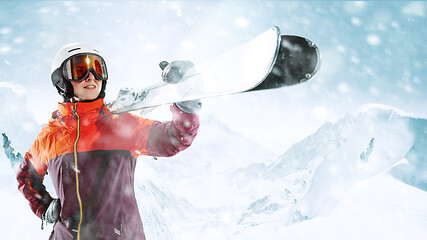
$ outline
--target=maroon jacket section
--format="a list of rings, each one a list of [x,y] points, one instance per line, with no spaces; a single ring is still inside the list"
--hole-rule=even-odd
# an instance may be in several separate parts
[[[79,164],[78,168],[81,173],[79,177],[80,189],[80,193],[83,209],[83,219],[80,236],[81,239],[109,239],[113,236],[118,238],[120,236],[126,239],[144,239],[144,234],[142,224],[135,197],[134,188],[134,175],[136,160],[129,151],[117,150],[99,150],[95,151],[78,153]],[[74,154],[65,154],[49,161],[48,166],[53,184],[61,201],[61,221],[56,224],[54,231],[54,236],[63,236],[70,233],[74,236],[77,231],[80,215],[79,204],[76,193],[76,175],[73,169],[74,163]]]

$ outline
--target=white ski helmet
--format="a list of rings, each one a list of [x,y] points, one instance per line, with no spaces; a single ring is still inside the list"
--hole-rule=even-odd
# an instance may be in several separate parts
[[[64,101],[69,101],[74,95],[74,91],[70,81],[81,81],[87,78],[87,77],[91,71],[97,80],[102,80],[102,86],[100,94],[96,99],[105,97],[105,90],[108,77],[107,68],[104,60],[98,50],[87,44],[83,43],[72,43],[63,47],[56,53],[51,66],[51,77],[52,83],[57,89],[59,94],[63,97]],[[73,62],[76,57],[85,59],[87,69],[85,69],[84,73],[77,76],[75,76],[76,71],[73,71]]]

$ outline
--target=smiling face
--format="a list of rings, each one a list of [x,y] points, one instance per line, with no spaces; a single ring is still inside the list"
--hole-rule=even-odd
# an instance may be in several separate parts
[[[100,80],[96,80],[91,71],[88,76],[89,77],[82,81],[71,81],[74,91],[74,100],[77,101],[83,101],[92,100],[96,99],[99,95],[101,91],[102,85],[102,81]]]

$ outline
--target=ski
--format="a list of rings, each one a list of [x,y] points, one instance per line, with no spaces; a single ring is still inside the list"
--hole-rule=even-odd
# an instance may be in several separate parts
[[[142,115],[147,113],[156,106],[178,102],[248,92],[284,87],[302,83],[312,78],[317,72],[320,66],[320,53],[316,45],[308,39],[299,36],[285,35],[280,35],[280,29],[275,26],[254,38],[248,42],[220,55],[209,61],[194,67],[185,73],[182,80],[177,83],[166,83],[162,82],[138,91],[128,88],[121,89],[116,100],[107,105],[113,113],[117,113],[140,110]]]

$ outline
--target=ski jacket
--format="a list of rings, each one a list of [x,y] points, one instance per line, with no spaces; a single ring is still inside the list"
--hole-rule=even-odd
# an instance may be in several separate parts
[[[134,193],[134,175],[136,159],[139,155],[145,155],[167,157],[174,155],[190,146],[197,133],[199,122],[197,115],[183,112],[176,105],[172,105],[173,120],[166,122],[153,121],[129,113],[117,114],[112,114],[101,99],[91,102],[63,103],[58,104],[58,110],[53,113],[48,125],[44,127],[29,150],[25,155],[24,160],[17,174],[18,188],[27,199],[33,212],[40,218],[52,200],[43,183],[44,176],[48,171],[61,204],[60,220],[55,225],[50,239],[145,239],[143,228]]]

